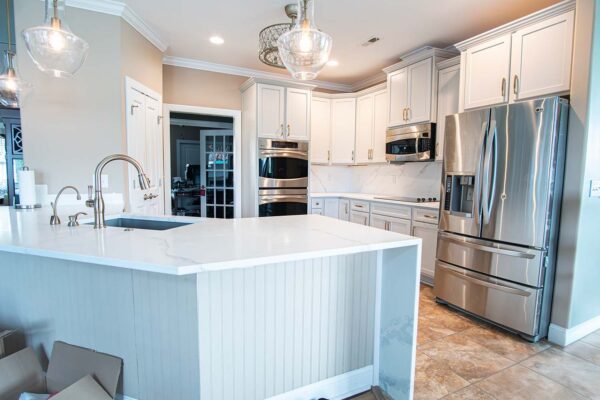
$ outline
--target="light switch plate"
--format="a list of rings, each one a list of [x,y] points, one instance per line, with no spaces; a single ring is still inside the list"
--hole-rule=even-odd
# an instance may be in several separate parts
[[[600,198],[600,180],[593,180],[591,181],[590,190],[590,197],[596,197]]]

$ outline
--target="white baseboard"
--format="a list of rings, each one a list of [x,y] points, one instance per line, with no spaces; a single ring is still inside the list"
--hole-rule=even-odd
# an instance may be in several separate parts
[[[373,381],[373,366],[368,366],[363,368],[346,373],[309,385],[284,393],[271,397],[266,400],[315,400],[321,398],[326,398],[332,400],[340,400],[366,391],[371,388]]]
[[[118,400],[137,400],[137,399],[127,396],[126,396],[122,394],[116,394],[116,395],[115,399]]]
[[[571,328],[564,328],[554,324],[550,324],[548,336],[548,340],[553,343],[564,347],[579,340],[595,331],[600,329],[600,316],[584,322]]]

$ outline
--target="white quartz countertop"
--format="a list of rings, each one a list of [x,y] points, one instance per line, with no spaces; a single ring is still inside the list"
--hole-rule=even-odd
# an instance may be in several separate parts
[[[82,220],[79,227],[66,227],[67,213],[59,212],[63,225],[49,226],[50,209],[46,208],[35,210],[17,210],[7,207],[0,207],[0,251],[25,254],[118,267],[177,275],[193,274],[200,272],[249,267],[266,264],[379,250],[421,244],[421,239],[322,216],[312,215],[224,220],[177,217],[148,217],[127,215],[127,217],[188,222],[192,224],[165,231],[157,231],[137,229],[128,231],[122,228],[108,227],[101,230],[94,230],[92,225],[84,225],[90,220]]]
[[[432,202],[420,203],[391,200],[382,199],[381,197],[394,197],[390,195],[367,194],[363,193],[350,193],[320,192],[312,192],[309,196],[317,198],[342,198],[369,201],[392,204],[404,205],[414,207],[439,210],[440,202]]]

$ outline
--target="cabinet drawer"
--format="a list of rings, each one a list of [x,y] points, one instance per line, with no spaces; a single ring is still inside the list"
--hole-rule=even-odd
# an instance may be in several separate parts
[[[355,200],[351,200],[351,210],[356,211],[363,212],[367,212],[368,214],[370,207],[370,205],[368,201]]]
[[[371,213],[376,214],[390,216],[398,218],[407,219],[411,219],[411,207],[407,206],[385,203],[380,203],[374,202],[371,206]]]
[[[314,209],[319,209],[323,208],[323,199],[321,198],[312,198],[311,201],[311,208]]]
[[[434,224],[438,225],[439,215],[439,210],[431,209],[413,208],[413,220],[428,223]]]

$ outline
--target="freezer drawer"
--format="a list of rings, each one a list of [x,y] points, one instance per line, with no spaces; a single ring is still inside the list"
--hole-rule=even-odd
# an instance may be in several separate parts
[[[468,269],[533,287],[543,287],[545,272],[544,261],[546,252],[490,242],[447,233],[438,232],[437,257],[441,261]]]
[[[534,289],[493,278],[444,263],[438,260],[436,264],[434,292],[439,299],[483,318],[533,337],[537,336],[539,328],[539,314],[541,307],[542,289]]]

